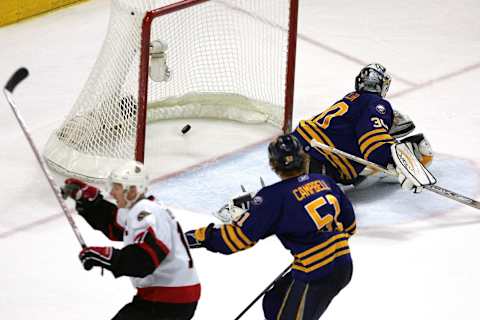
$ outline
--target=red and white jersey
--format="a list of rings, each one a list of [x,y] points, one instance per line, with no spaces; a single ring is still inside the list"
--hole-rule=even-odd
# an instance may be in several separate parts
[[[117,214],[117,221],[124,229],[123,241],[125,246],[133,244],[141,246],[150,256],[157,266],[153,273],[143,278],[131,277],[132,284],[138,289],[138,296],[145,300],[172,303],[188,303],[198,301],[200,294],[200,283],[189,252],[187,244],[180,226],[169,210],[158,203],[147,199],[142,199],[130,208],[119,208]],[[154,250],[161,250],[166,256],[159,262],[158,255]],[[154,239],[156,245],[152,246],[145,242],[147,235],[149,240]]]

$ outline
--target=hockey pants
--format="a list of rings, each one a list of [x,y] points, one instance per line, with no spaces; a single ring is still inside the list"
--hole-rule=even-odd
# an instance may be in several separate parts
[[[133,301],[124,306],[115,316],[112,320],[187,320],[192,319],[197,305],[197,302],[191,303],[176,304],[153,302],[147,301],[134,297]]]
[[[309,282],[304,282],[293,279],[290,272],[280,279],[265,295],[263,302],[264,315],[267,320],[291,320],[295,319],[306,320],[318,320],[325,311],[332,300],[350,281],[352,276],[352,265],[350,261],[344,265],[338,266],[333,272],[321,279]]]

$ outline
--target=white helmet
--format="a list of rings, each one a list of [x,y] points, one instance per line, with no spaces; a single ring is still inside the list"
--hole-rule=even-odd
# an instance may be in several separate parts
[[[359,92],[364,91],[376,93],[382,96],[380,97],[385,97],[388,91],[391,80],[391,75],[387,72],[385,67],[378,63],[371,63],[362,69],[358,75],[355,80],[355,90]]]
[[[146,192],[148,181],[148,176],[144,166],[141,162],[130,160],[122,165],[115,169],[110,173],[109,180],[110,186],[114,183],[118,183],[123,185],[124,191],[128,191],[129,187],[136,186],[139,194]]]

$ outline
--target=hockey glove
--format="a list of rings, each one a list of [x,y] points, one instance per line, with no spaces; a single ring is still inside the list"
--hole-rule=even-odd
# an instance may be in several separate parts
[[[119,250],[111,247],[87,247],[80,252],[79,257],[82,263],[85,270],[91,270],[94,266],[98,266],[109,270],[113,272],[113,267],[114,262],[118,260]]]
[[[422,133],[420,133],[415,135],[409,136],[405,138],[400,141],[402,143],[406,143],[413,152],[415,156],[420,162],[424,167],[428,167],[432,163],[433,157],[433,151],[431,146],[429,142]]]
[[[90,202],[96,199],[100,192],[96,187],[89,185],[82,181],[74,178],[70,178],[65,180],[64,185],[61,189],[62,195],[64,199],[69,197],[77,201],[85,200]]]
[[[406,115],[401,113],[397,110],[393,110],[393,122],[389,132],[390,135],[395,138],[398,139],[407,135],[412,132],[415,128],[415,126],[412,120]]]
[[[76,209],[79,214],[83,216],[86,209],[90,208],[96,204],[98,199],[99,200],[103,199],[100,193],[100,190],[93,186],[89,185],[82,181],[74,178],[70,178],[65,180],[64,185],[61,189],[61,192],[64,199],[70,197],[76,201]]]
[[[250,209],[250,203],[253,199],[254,193],[249,192],[245,192],[231,199],[227,204],[223,206],[217,211],[213,213],[215,217],[224,223],[230,223],[238,217]]]
[[[203,242],[207,239],[206,238],[211,231],[214,227],[214,226],[213,222],[206,227],[194,230],[191,230],[184,233],[187,240],[188,246],[193,249],[198,248],[205,247]]]

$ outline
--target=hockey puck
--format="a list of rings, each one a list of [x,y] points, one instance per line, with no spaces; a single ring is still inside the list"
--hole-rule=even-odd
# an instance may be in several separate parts
[[[188,124],[184,126],[181,131],[183,133],[181,134],[186,134],[191,128],[192,127]]]

